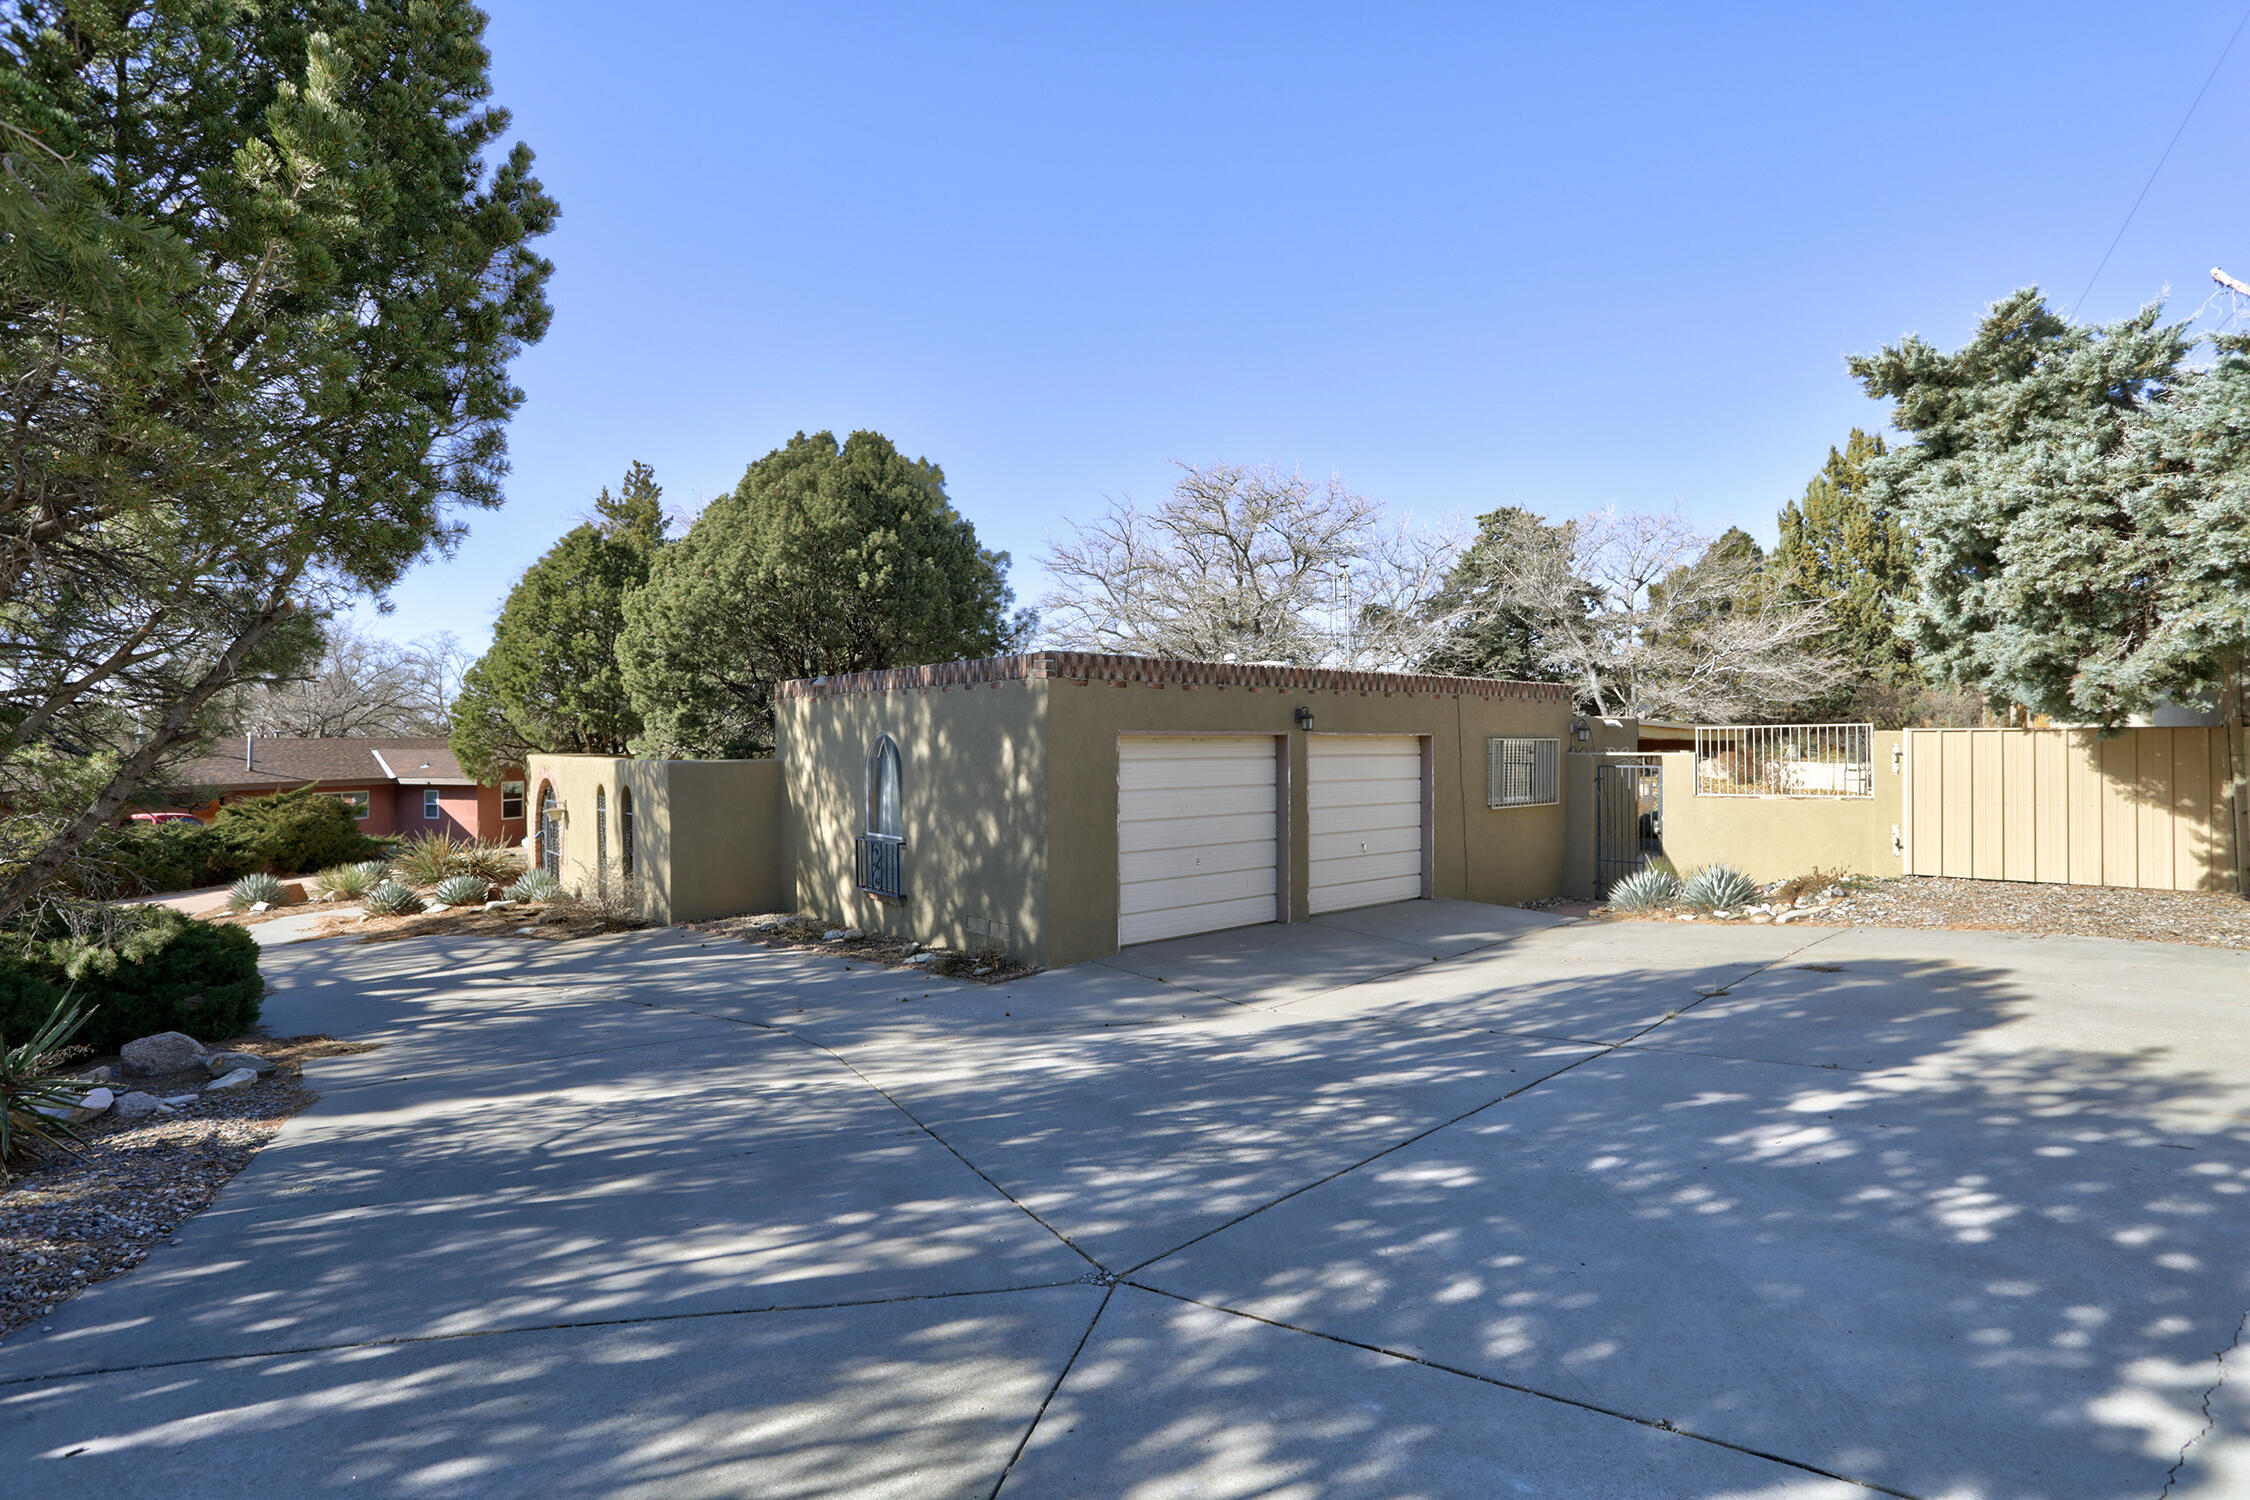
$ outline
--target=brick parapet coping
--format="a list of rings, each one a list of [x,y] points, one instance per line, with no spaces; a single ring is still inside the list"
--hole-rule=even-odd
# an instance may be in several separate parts
[[[1455,676],[1236,663],[1218,663],[1078,652],[1050,651],[785,681],[775,684],[776,699],[815,699],[911,690],[943,689],[1042,679],[1123,685],[1240,687],[1284,691],[1328,691],[1538,700],[1568,703],[1573,695],[1568,685]]]

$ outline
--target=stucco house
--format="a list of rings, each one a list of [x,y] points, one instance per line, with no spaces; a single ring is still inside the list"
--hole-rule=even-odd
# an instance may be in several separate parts
[[[848,925],[1059,966],[1150,940],[1429,896],[1515,904],[1560,893],[1565,872],[1562,751],[1576,730],[1568,687],[1556,684],[1036,651],[1012,656],[782,683],[776,687],[777,753],[772,761],[674,762],[535,756],[526,769],[542,859],[568,882],[634,878],[656,920],[797,907]]]
[[[496,786],[482,786],[465,773],[442,737],[385,738],[245,736],[238,753],[198,757],[179,768],[174,779],[185,788],[183,806],[208,822],[223,804],[316,784],[352,808],[367,834],[432,832],[511,843],[522,840],[526,831],[524,781],[512,771]]]

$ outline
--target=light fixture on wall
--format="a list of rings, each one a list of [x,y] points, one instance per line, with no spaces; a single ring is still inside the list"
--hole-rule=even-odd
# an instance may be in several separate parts
[[[1294,720],[1298,729],[1309,732],[1313,729],[1314,721],[1314,714],[1312,708],[1301,706],[1295,709]]]
[[[1591,735],[1590,721],[1582,717],[1576,717],[1570,722],[1574,738],[1582,742],[1590,739]]]

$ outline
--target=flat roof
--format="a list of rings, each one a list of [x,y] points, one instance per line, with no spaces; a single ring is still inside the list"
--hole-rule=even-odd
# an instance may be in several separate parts
[[[1125,684],[1238,687],[1259,689],[1434,695],[1541,700],[1567,704],[1573,699],[1570,685],[1472,677],[1246,663],[1223,663],[1065,651],[1042,651],[990,658],[781,681],[774,688],[776,699],[810,699],[1044,679]]]

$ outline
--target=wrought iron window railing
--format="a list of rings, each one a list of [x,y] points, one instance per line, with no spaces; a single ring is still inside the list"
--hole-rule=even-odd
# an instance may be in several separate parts
[[[1868,722],[1769,726],[1698,726],[1695,730],[1695,796],[1779,797],[1823,799],[1865,798],[1873,796],[1872,725]]]
[[[903,868],[903,840],[879,834],[864,834],[857,837],[855,844],[855,880],[859,889],[868,893],[895,899],[904,899]]]

